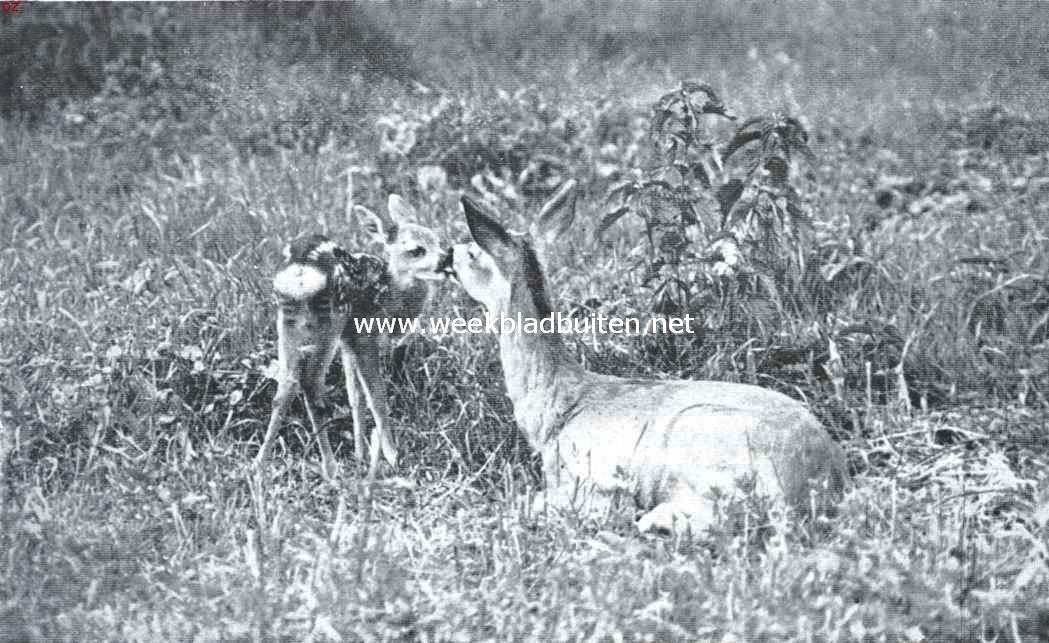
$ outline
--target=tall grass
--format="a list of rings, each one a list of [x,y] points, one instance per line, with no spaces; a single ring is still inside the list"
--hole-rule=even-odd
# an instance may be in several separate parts
[[[777,3],[381,3],[257,8],[252,5],[23,6],[0,22],[5,118],[0,124],[0,435],[0,640],[340,639],[969,640],[1041,640],[1047,636],[1046,336],[1045,69],[1046,20],[1035,2]],[[633,533],[630,512],[600,518],[529,514],[521,497],[537,491],[537,466],[515,429],[493,344],[487,337],[415,337],[392,353],[389,386],[403,468],[366,497],[347,441],[336,440],[344,476],[335,486],[321,483],[307,431],[291,423],[269,476],[251,477],[247,468],[269,410],[274,331],[269,281],[287,239],[322,229],[349,246],[367,247],[347,212],[347,172],[353,169],[353,201],[375,208],[397,190],[450,242],[465,232],[456,203],[459,192],[535,172],[498,198],[509,225],[523,230],[549,184],[573,175],[583,186],[578,225],[547,267],[563,310],[591,307],[622,315],[650,313],[638,252],[644,232],[628,225],[596,234],[614,178],[654,162],[645,138],[650,102],[685,77],[705,77],[744,116],[782,109],[802,118],[817,158],[800,177],[815,220],[810,259],[821,272],[822,311],[769,323],[755,315],[745,344],[714,332],[688,339],[597,337],[572,345],[582,361],[608,373],[752,380],[806,397],[845,444],[858,484],[830,525],[774,524],[771,538],[719,523],[700,545]],[[477,308],[450,285],[435,302],[434,315],[471,315]],[[345,404],[335,368],[331,382],[337,408]],[[345,434],[347,418],[329,420],[332,434]]]

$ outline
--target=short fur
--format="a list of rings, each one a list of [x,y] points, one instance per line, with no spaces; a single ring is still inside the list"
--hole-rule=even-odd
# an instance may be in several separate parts
[[[359,206],[357,210],[372,237],[384,247],[386,258],[350,253],[322,235],[311,235],[292,242],[285,250],[286,265],[274,277],[274,292],[278,302],[278,388],[263,444],[256,459],[256,467],[264,463],[300,379],[306,395],[306,410],[321,449],[323,474],[327,477],[335,476],[335,462],[327,435],[317,424],[317,412],[326,405],[325,376],[336,351],[340,348],[354,428],[354,439],[357,458],[364,458],[363,426],[359,408],[362,394],[375,420],[370,453],[369,478],[376,474],[380,452],[392,466],[396,464],[396,451],[388,432],[385,387],[380,369],[379,333],[358,334],[354,318],[417,318],[430,298],[441,252],[435,233],[410,221],[415,212],[397,196],[390,195],[387,217],[382,217]]]
[[[710,492],[714,487],[731,494],[743,479],[754,480],[754,490],[779,498],[801,511],[810,506],[815,493],[821,504],[834,502],[848,481],[843,453],[804,405],[780,393],[750,385],[710,381],[663,381],[620,378],[588,372],[574,360],[559,334],[502,333],[499,345],[507,389],[518,424],[533,448],[541,453],[549,503],[597,508],[623,493],[645,512],[637,524],[641,530],[687,526],[696,534],[709,525],[715,514]],[[514,238],[466,196],[462,203],[475,245],[459,244],[452,249],[452,269],[468,293],[497,316],[543,317],[550,309],[542,271],[528,241]]]

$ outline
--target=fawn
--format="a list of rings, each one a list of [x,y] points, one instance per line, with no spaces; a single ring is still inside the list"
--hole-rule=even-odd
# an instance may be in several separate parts
[[[274,398],[269,425],[254,465],[262,467],[298,384],[303,383],[308,419],[320,445],[323,475],[330,480],[336,473],[334,458],[326,432],[317,424],[317,412],[326,406],[325,376],[339,346],[354,429],[354,445],[358,459],[363,459],[364,445],[360,404],[362,395],[374,419],[369,462],[369,480],[376,474],[380,452],[392,466],[396,466],[396,452],[387,427],[387,406],[385,386],[381,372],[379,346],[384,334],[375,327],[371,332],[358,332],[354,319],[385,318],[398,321],[415,319],[430,300],[433,282],[443,277],[436,271],[442,252],[435,232],[418,224],[415,210],[397,195],[389,195],[386,218],[358,205],[354,208],[370,236],[384,247],[385,260],[367,254],[352,254],[320,234],[297,240],[285,249],[286,265],[276,274],[273,284],[278,302],[278,388]],[[401,324],[394,324],[393,335],[403,332]]]
[[[636,524],[640,531],[686,529],[697,535],[712,522],[717,511],[710,493],[715,487],[730,493],[742,479],[754,482],[752,490],[785,500],[793,507],[806,508],[819,495],[827,508],[848,482],[843,452],[804,405],[780,393],[752,385],[712,381],[625,379],[586,371],[571,355],[560,334],[524,334],[519,331],[499,334],[500,357],[517,424],[542,459],[547,491],[537,499],[555,505],[591,509],[606,507],[617,497],[630,498],[643,513]],[[467,294],[487,308],[489,314],[505,318],[544,318],[553,312],[543,272],[529,237],[510,233],[466,195],[461,200],[473,243],[455,245],[441,261],[441,270],[458,280]],[[545,219],[538,222],[547,242],[557,237],[558,223],[544,206]]]

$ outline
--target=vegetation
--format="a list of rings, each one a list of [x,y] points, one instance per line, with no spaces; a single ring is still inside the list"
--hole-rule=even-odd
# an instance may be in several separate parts
[[[1048,21],[1038,3],[889,0],[880,3],[640,2],[392,3],[263,5],[22,5],[0,27],[0,640],[310,639],[315,640],[1044,640],[1049,637],[1049,433],[1049,222]],[[318,230],[363,248],[347,198],[375,209],[396,190],[449,242],[465,232],[456,199],[463,188],[483,194],[525,229],[538,204],[569,176],[582,186],[576,230],[547,266],[563,311],[645,316],[692,310],[705,322],[695,336],[581,338],[573,347],[590,368],[608,373],[750,381],[805,398],[846,448],[857,486],[828,525],[793,524],[777,515],[761,530],[724,521],[698,544],[633,532],[632,516],[530,515],[520,498],[536,491],[538,467],[515,429],[492,338],[419,335],[392,352],[390,392],[402,467],[366,496],[349,441],[335,439],[345,472],[339,485],[322,483],[308,430],[289,425],[268,477],[248,471],[269,412],[275,329],[269,283],[287,239]],[[435,302],[434,315],[472,315],[476,307],[450,285]],[[334,438],[351,429],[342,416],[328,422]]]

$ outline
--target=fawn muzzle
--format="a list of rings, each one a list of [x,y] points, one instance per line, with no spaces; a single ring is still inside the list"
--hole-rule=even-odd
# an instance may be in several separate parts
[[[454,248],[449,247],[441,256],[435,269],[436,272],[445,276],[445,278],[452,277],[457,277],[453,265],[453,254]]]

